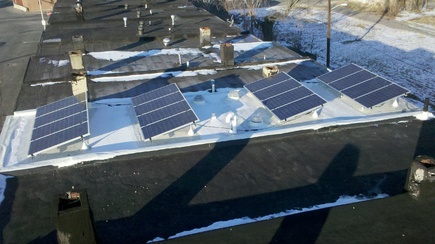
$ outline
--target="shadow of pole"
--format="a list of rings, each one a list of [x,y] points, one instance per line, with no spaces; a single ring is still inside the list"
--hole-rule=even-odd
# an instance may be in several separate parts
[[[329,208],[316,211],[312,211],[305,213],[291,215],[284,218],[280,226],[276,232],[270,243],[315,243],[322,230],[324,223],[325,223],[329,213]],[[341,188],[352,181],[353,175],[357,167],[359,156],[359,150],[353,144],[347,144],[334,158],[326,170],[319,179],[316,185],[323,189],[320,193],[328,197],[338,195],[333,193],[338,191],[338,193],[343,192]],[[328,199],[324,202],[331,202],[338,199]]]

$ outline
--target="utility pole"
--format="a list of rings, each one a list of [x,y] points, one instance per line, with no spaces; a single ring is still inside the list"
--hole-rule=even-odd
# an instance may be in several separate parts
[[[331,25],[331,0],[328,0],[327,9],[328,7],[327,22],[327,45],[326,62],[326,67],[329,68],[330,68],[330,43]]]

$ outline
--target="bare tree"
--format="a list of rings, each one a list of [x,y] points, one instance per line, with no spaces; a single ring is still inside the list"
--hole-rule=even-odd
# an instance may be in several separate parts
[[[286,17],[290,12],[290,10],[301,0],[286,0],[286,4],[285,15]]]

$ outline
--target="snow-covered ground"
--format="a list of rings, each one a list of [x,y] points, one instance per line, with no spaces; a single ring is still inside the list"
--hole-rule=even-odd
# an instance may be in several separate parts
[[[401,13],[397,19],[402,24],[414,27],[413,31],[409,28],[390,27],[382,22],[377,23],[381,16],[374,20],[366,20],[361,18],[340,13],[339,9],[335,9],[332,13],[331,22],[331,68],[335,69],[350,63],[354,63],[397,83],[409,89],[412,93],[422,100],[427,97],[433,99],[435,94],[435,26],[425,25],[406,22],[412,19],[424,15],[435,15],[435,10],[417,15],[409,13]],[[313,54],[317,57],[317,61],[322,64],[326,64],[326,30],[327,12],[325,8],[296,8],[290,11],[286,18],[278,18],[273,27],[274,39],[284,45],[290,47],[294,47],[304,52]],[[284,13],[284,7],[280,5],[274,7],[258,9],[257,18],[262,18],[278,13]],[[241,11],[233,11],[235,15]]]

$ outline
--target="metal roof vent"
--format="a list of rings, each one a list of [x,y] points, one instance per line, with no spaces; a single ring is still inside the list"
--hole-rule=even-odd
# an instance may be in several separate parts
[[[163,43],[165,46],[169,46],[168,45],[170,42],[170,38],[167,37],[163,39]]]
[[[196,95],[193,100],[195,104],[205,104],[205,100],[203,96],[204,95]]]
[[[263,124],[263,119],[261,115],[257,114],[256,114],[254,115],[253,115],[250,121],[251,128],[252,127],[257,128],[262,126]]]
[[[231,90],[230,92],[229,90],[228,96],[229,98],[235,100],[239,100],[240,98],[239,90]]]

